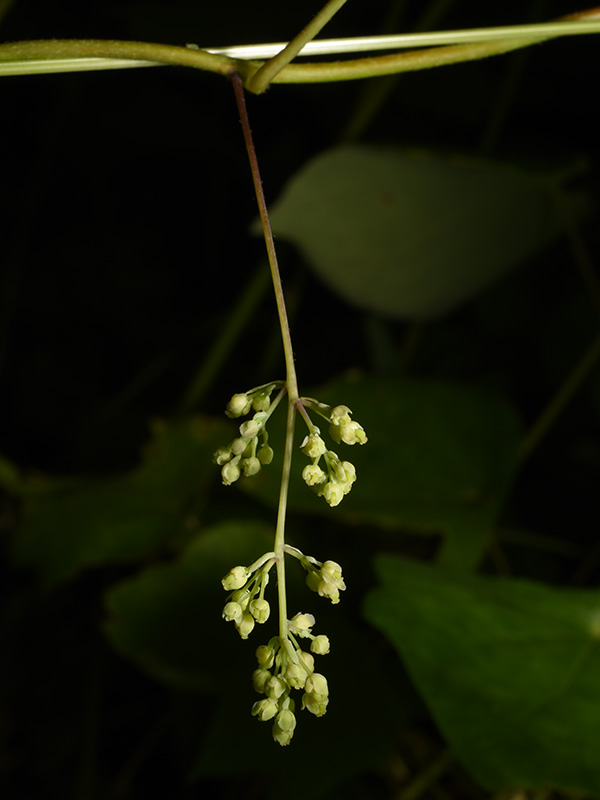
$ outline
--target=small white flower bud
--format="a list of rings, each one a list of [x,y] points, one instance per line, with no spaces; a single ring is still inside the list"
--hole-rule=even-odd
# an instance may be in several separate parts
[[[231,601],[238,603],[244,611],[247,609],[250,597],[250,592],[245,589],[239,589],[241,590],[234,591],[231,596]]]
[[[307,694],[311,694],[318,702],[323,702],[329,695],[327,679],[324,675],[317,673],[313,673],[307,678],[305,686],[306,692]]]
[[[265,623],[269,617],[270,611],[270,606],[268,601],[259,598],[251,601],[249,604],[249,610],[256,621],[261,624]]]
[[[229,462],[224,465],[221,470],[222,482],[225,486],[230,485],[239,479],[240,475],[240,470],[238,466],[234,462]]]
[[[332,560],[328,560],[323,563],[321,570],[322,577],[337,582],[343,581],[342,576],[342,568],[340,564]]]
[[[238,603],[234,602],[228,602],[225,606],[222,613],[222,617],[227,621],[231,621],[238,622],[241,618],[243,613],[243,609]]]
[[[329,481],[324,487],[322,491],[322,495],[330,507],[335,507],[340,503],[344,496],[344,490],[343,485],[336,482]]]
[[[226,411],[225,412],[228,417],[233,418],[246,415],[250,410],[252,403],[251,399],[244,393],[239,393],[232,396],[226,407]]]
[[[315,624],[315,617],[311,614],[298,613],[289,621],[292,628],[300,637],[304,638],[310,634],[310,630]]]
[[[260,393],[254,396],[252,403],[253,409],[258,412],[265,412],[269,410],[270,404],[270,399],[269,395]]]
[[[314,669],[314,657],[311,653],[304,651],[300,650],[298,653],[300,661],[302,662],[310,674]]]
[[[339,425],[342,420],[344,421],[349,420],[350,416],[353,412],[347,406],[343,405],[338,405],[331,410],[330,421],[334,424]]]
[[[319,701],[313,696],[315,695],[305,693],[302,698],[302,703],[301,708],[306,709],[315,716],[319,717],[323,716],[326,712],[328,702],[328,698],[323,701]]]
[[[318,589],[318,593],[320,597],[325,597],[331,600],[332,604],[338,604],[340,601],[339,589],[335,583],[329,582],[322,580],[319,585]]]
[[[343,483],[344,489],[344,494],[348,494],[350,491],[354,482],[356,481],[356,470],[353,464],[349,462],[345,461],[340,464],[344,470],[346,478],[345,482]]]
[[[330,653],[330,641],[326,635],[318,635],[312,640],[310,648],[312,653],[319,655],[324,655]]]
[[[362,445],[368,441],[365,431],[360,424],[354,421],[351,421],[340,425],[341,439],[343,442],[349,445],[353,445],[357,443]]]
[[[272,676],[265,684],[264,690],[268,697],[273,700],[277,700],[285,693],[289,691],[289,686],[286,680],[279,676]]]
[[[271,463],[274,455],[274,451],[269,445],[264,445],[258,449],[257,454],[258,459],[262,465],[267,465]]]
[[[254,438],[260,432],[261,426],[257,423],[255,419],[251,419],[241,424],[239,429],[241,438],[249,439]]]
[[[258,719],[262,721],[267,721],[273,718],[277,714],[279,709],[277,703],[268,698],[266,699],[260,700],[255,703],[252,708],[252,715],[257,716]]]
[[[277,714],[276,722],[279,727],[282,731],[292,731],[296,726],[296,719],[294,713],[288,709],[284,709]]]
[[[302,477],[308,486],[314,486],[323,483],[326,479],[326,473],[317,465],[308,464],[310,465],[305,466],[302,473]]]
[[[240,621],[236,622],[236,627],[241,638],[245,640],[253,630],[255,626],[255,621],[252,615],[248,612],[244,612],[242,617]]]
[[[311,458],[317,458],[325,453],[327,449],[324,441],[318,433],[314,433],[306,436],[301,445],[301,451],[307,456]]]
[[[267,645],[260,645],[257,649],[255,654],[259,665],[264,668],[269,669],[273,666],[275,655],[275,649]]]
[[[279,712],[276,718],[272,731],[273,738],[282,746],[289,745],[293,735],[296,724],[296,717],[290,709],[284,709]]]
[[[232,591],[241,589],[245,584],[250,576],[248,569],[244,566],[236,566],[229,571],[223,578],[221,582],[223,587],[226,591]]]
[[[305,581],[308,587],[311,591],[318,592],[322,579],[319,571],[314,570],[310,570],[307,574]]]
[[[268,680],[272,677],[270,672],[266,669],[259,668],[253,671],[252,678],[253,688],[260,693],[264,693],[265,689],[265,685]]]
[[[234,455],[242,455],[248,446],[248,441],[243,438],[237,438],[230,443],[229,448]]]
[[[232,456],[232,453],[230,449],[225,447],[221,447],[213,454],[213,462],[220,466],[222,466],[230,460]]]
[[[290,686],[295,689],[303,689],[306,681],[307,673],[305,668],[299,664],[289,664],[284,674],[285,679]]]
[[[242,458],[241,465],[243,469],[245,477],[251,477],[257,474],[261,469],[261,463],[257,457]]]

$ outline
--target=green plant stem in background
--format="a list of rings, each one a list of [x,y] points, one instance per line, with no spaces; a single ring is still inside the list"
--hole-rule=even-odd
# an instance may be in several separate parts
[[[426,792],[430,790],[453,763],[455,760],[453,753],[447,750],[442,753],[438,758],[433,761],[420,773],[411,781],[411,783],[398,794],[397,800],[417,800]]]
[[[347,122],[341,136],[342,142],[353,142],[360,139],[388,100],[395,88],[399,79],[395,76],[389,76],[377,82],[370,83],[365,86],[356,107]],[[418,19],[414,28],[415,32],[424,31],[438,24],[456,0],[437,0],[427,5],[424,12]],[[397,24],[395,20],[390,20],[395,28]]]
[[[532,454],[546,435],[567,405],[573,398],[584,382],[588,378],[600,359],[600,334],[585,353],[568,376],[561,387],[550,401],[538,419],[527,434],[522,444],[520,453],[522,460],[527,460]]]
[[[318,13],[285,47],[281,52],[266,62],[250,79],[247,83],[247,89],[255,93],[259,94],[265,91],[278,73],[294,59],[306,44],[314,38],[348,0],[329,0],[326,4]]]
[[[269,287],[270,279],[266,265],[263,261],[257,270],[241,293],[235,305],[228,315],[227,321],[221,328],[215,339],[211,348],[204,356],[181,401],[180,411],[186,413],[198,406],[208,392],[221,368],[227,361]]]

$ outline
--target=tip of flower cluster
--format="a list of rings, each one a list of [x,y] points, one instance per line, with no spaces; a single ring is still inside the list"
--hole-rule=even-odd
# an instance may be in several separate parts
[[[334,440],[338,444],[342,442],[349,445],[360,444],[365,444],[368,440],[366,433],[361,425],[351,419],[352,412],[347,406],[341,405],[332,409],[330,416],[330,426],[329,430],[330,434]]]
[[[340,565],[332,561],[327,561],[318,569],[311,565],[306,565],[308,573],[306,579],[307,586],[322,597],[329,598],[334,605],[340,602],[340,592],[346,590],[346,585],[343,579]]]
[[[266,696],[252,706],[252,714],[262,721],[274,719],[273,738],[281,745],[289,744],[296,726],[295,706],[292,691],[302,691],[302,708],[320,717],[326,712],[328,700],[328,689],[326,677],[315,671],[315,659],[313,654],[322,655],[329,653],[329,638],[324,635],[313,635],[311,631],[315,623],[314,615],[300,612],[288,620],[288,633],[286,637],[275,637],[266,645],[259,646],[256,651],[258,666],[252,674],[252,683],[255,691]],[[296,638],[311,638],[310,652],[302,649]]]

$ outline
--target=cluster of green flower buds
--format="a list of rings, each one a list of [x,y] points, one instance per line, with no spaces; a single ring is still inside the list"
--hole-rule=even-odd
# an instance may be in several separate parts
[[[262,385],[244,393],[234,394],[227,405],[225,413],[231,418],[238,418],[244,416],[255,410],[252,418],[240,424],[239,437],[235,439],[226,447],[221,447],[213,454],[213,461],[221,467],[222,483],[229,486],[240,478],[243,473],[245,477],[251,477],[259,473],[263,465],[268,465],[273,460],[273,450],[268,444],[268,435],[265,424],[283,396],[282,381]],[[276,387],[281,389],[275,400],[271,402],[271,394]]]
[[[304,439],[301,445],[301,451],[313,461],[304,468],[302,475],[305,482],[309,486],[332,507],[337,506],[350,491],[356,479],[356,470],[353,464],[347,461],[342,461],[335,452],[328,450],[317,426],[312,425],[309,429],[309,433]],[[340,405],[333,408],[304,397],[303,402],[314,408],[319,414],[330,422],[329,432],[336,443],[363,444],[367,442],[367,436],[361,425],[350,418],[351,412],[347,406]],[[325,468],[319,465],[321,459]]]
[[[346,585],[343,579],[341,566],[336,562],[330,560],[321,562],[311,556],[306,556],[299,549],[285,544],[285,551],[297,559],[307,572],[306,581],[307,586],[322,597],[330,599],[333,605],[340,602],[340,591],[346,590]]]
[[[291,696],[292,689],[302,690],[301,708],[319,717],[325,715],[329,699],[329,692],[326,678],[314,670],[314,654],[323,655],[329,653],[329,640],[325,635],[312,635],[315,619],[313,615],[300,613],[288,621],[288,638],[273,637],[267,645],[261,645],[256,652],[258,667],[254,672],[252,678],[254,689],[266,697],[253,705],[252,714],[262,721],[274,720],[273,737],[281,746],[289,745],[296,726],[295,703]],[[302,649],[296,638],[311,638],[310,652]]]
[[[225,590],[231,592],[222,613],[224,620],[234,622],[236,628],[242,639],[247,639],[257,623],[262,624],[266,622],[270,614],[270,605],[264,597],[265,590],[269,580],[269,572],[276,560],[274,551],[263,555],[249,567],[239,566],[232,568],[222,580],[222,585]]]

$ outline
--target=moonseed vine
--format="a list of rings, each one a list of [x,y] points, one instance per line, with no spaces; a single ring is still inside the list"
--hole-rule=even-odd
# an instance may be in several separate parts
[[[265,624],[270,616],[270,604],[264,597],[271,569],[278,563],[279,634],[256,649],[257,667],[251,676],[255,692],[265,696],[253,704],[252,714],[262,721],[273,721],[272,736],[283,747],[291,742],[296,725],[296,704],[291,691],[302,691],[300,708],[318,717],[325,715],[329,699],[327,678],[315,669],[315,657],[330,653],[330,641],[326,635],[312,633],[317,620],[312,614],[300,612],[288,619],[283,560],[286,554],[297,560],[305,571],[307,588],[336,604],[340,602],[340,592],[346,589],[341,567],[335,560],[322,562],[285,543],[278,548],[283,541],[282,532],[276,536],[275,549],[264,554],[249,566],[235,565],[222,580],[223,587],[229,594],[221,616],[227,621],[233,622],[241,638],[247,639],[257,624]],[[300,446],[301,452],[311,460],[301,471],[305,483],[331,506],[337,506],[351,489],[356,479],[356,468],[328,448],[319,428],[310,420],[309,409],[328,423],[330,436],[336,444],[363,444],[367,442],[366,433],[360,424],[351,419],[352,410],[343,405],[332,407],[311,398],[300,398],[290,402],[290,409],[299,411],[309,429]],[[222,484],[229,486],[242,477],[251,478],[272,461],[273,451],[268,443],[267,422],[287,391],[285,381],[276,381],[232,396],[224,412],[232,419],[254,415],[240,424],[238,437],[216,451],[212,460],[221,467]],[[278,529],[284,518],[287,493],[285,468],[279,507],[283,503],[283,514],[278,514]],[[288,442],[293,435],[293,415],[288,420]]]

